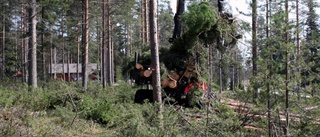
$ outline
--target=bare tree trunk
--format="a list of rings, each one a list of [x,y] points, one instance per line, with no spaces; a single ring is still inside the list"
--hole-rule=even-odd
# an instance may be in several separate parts
[[[234,93],[235,87],[235,67],[234,62],[231,69],[232,69],[232,75],[231,80],[232,78],[231,83],[231,89]],[[236,53],[232,53],[235,55],[233,55],[234,61],[238,61],[236,59]]]
[[[111,50],[110,63],[111,67],[110,65],[111,70],[110,73],[111,83],[110,81],[111,85],[113,85],[115,81],[114,80],[115,73],[114,58],[114,50],[115,52],[114,47],[114,41],[112,36],[114,35],[112,33],[113,27],[114,26],[110,25],[111,29],[110,30],[110,35],[111,39],[110,37],[111,43],[110,42],[111,46]]]
[[[258,59],[257,50],[257,23],[256,25],[257,21],[257,0],[252,0],[252,67],[253,67],[252,69],[253,77],[256,77],[257,73],[257,57]],[[255,88],[254,91],[254,100],[256,97],[257,99],[259,95],[258,94],[258,89]]]
[[[42,75],[41,79],[44,80],[46,79],[46,65],[45,58],[46,60],[45,56],[46,57],[45,53],[44,42],[44,34],[45,32],[44,25],[43,25],[41,29],[41,48],[42,60],[41,58],[42,62]],[[44,24],[44,22],[45,21],[43,21],[45,17],[44,16],[45,11],[44,7],[42,7],[41,14],[42,18],[41,16],[42,20],[42,24]]]
[[[157,101],[159,103],[158,112],[160,120],[160,127],[164,126],[162,124],[163,115],[162,117],[162,98],[161,94],[160,75],[160,66],[159,61],[158,42],[157,21],[158,17],[157,10],[157,0],[150,0],[150,32],[151,50],[151,54],[152,64],[151,62],[153,72],[152,75],[153,94],[153,100]]]
[[[102,31],[102,80],[103,88],[106,88],[107,87],[106,76],[107,69],[106,68],[107,62],[106,58],[107,54],[106,49],[106,44],[105,40],[106,36],[105,37],[106,25],[106,12],[105,14],[106,6],[106,1],[104,0],[102,0],[103,4],[102,5],[102,28],[103,26]]]
[[[101,61],[101,57],[100,59],[102,51],[101,49],[102,37],[101,39],[102,35],[101,36],[102,32],[100,29],[99,18],[95,18],[97,19],[96,22],[96,31],[97,39],[96,37],[97,41],[97,44],[98,42],[100,46],[97,46],[97,52],[98,58],[96,59],[98,59],[97,63],[98,61],[97,66],[97,73],[96,71],[97,75],[97,80],[101,79],[100,78],[99,76],[100,76],[99,67],[100,69],[102,65]],[[99,5],[94,5],[97,6]]]
[[[28,57],[29,47],[29,37],[26,37],[28,33],[28,27],[27,27],[28,22],[27,15],[28,17],[27,8],[27,0],[23,0],[23,14],[22,12],[23,16],[23,34],[24,38],[23,36],[22,53],[22,58],[21,63],[23,64],[22,67],[22,82],[27,82],[28,80],[28,76],[29,78],[28,74],[29,74],[27,70],[28,64],[28,60],[27,62]]]
[[[70,51],[67,51],[67,68],[68,80],[70,81],[71,80],[70,67],[70,58],[71,60],[70,55]]]
[[[297,51],[297,56],[296,60],[297,68],[298,68],[297,70],[298,76],[297,83],[298,87],[297,85],[298,90],[297,88],[298,99],[300,102],[301,97],[300,92],[300,88],[301,80],[300,73],[301,75],[300,66],[300,47],[301,49],[300,44],[300,38],[299,34],[300,36],[299,27],[300,27],[299,24],[299,0],[296,0],[296,35]]]
[[[255,76],[257,71],[257,62],[256,64],[257,58],[257,24],[256,26],[257,20],[257,0],[252,0],[252,63],[253,67],[252,72],[254,77]]]
[[[269,74],[267,74],[267,78],[268,82],[267,85],[268,99],[267,103],[268,111],[268,131],[269,137],[273,136],[272,135],[272,131],[271,118],[271,95],[270,91],[271,83],[270,84],[271,80],[271,71],[272,65],[271,67],[272,56],[269,52],[268,54],[270,54],[269,60],[268,64]],[[266,39],[270,38],[269,37],[269,11],[270,13],[269,8],[269,0],[266,0]],[[266,44],[266,45],[269,49],[270,52],[271,44],[270,46],[268,40]]]
[[[52,39],[52,35],[50,35],[50,67],[49,65],[50,69],[50,79],[52,79],[53,71],[53,45],[52,41],[53,43]]]
[[[181,29],[182,25],[181,21],[181,17],[185,9],[185,0],[178,0],[177,3],[176,12],[174,16],[174,27],[173,34],[172,38],[173,40],[180,37],[181,33]]]
[[[2,18],[2,60],[1,67],[1,71],[0,76],[1,74],[1,79],[4,79],[5,75],[5,46],[6,48],[5,43],[6,45],[5,40],[6,35],[4,34],[6,34],[5,29],[5,24],[6,26],[5,20],[6,22],[5,17],[5,16],[3,13]]]
[[[53,49],[53,61],[56,67],[57,63],[57,50],[56,45]],[[53,74],[53,78],[56,79],[57,79],[57,75],[56,68],[54,68]]]
[[[145,25],[146,27],[145,19],[146,17],[145,12],[146,14],[145,9],[146,11],[145,6],[146,0],[141,0],[141,36],[142,44],[140,45],[144,46],[146,42],[145,39]]]
[[[219,50],[219,86],[220,86],[219,90],[219,94],[221,94],[223,89],[223,85],[222,78],[223,80],[222,71],[222,58],[223,54],[222,56],[223,52],[222,54],[221,50]],[[217,44],[222,44],[220,42]]]
[[[32,89],[37,88],[37,53],[36,55],[37,47],[37,40],[36,27],[37,23],[36,14],[36,0],[29,0],[30,4],[29,11],[29,24],[30,22],[29,31],[29,37],[30,35],[29,43],[30,47],[29,54],[29,74],[29,79],[28,83],[30,87],[31,86]]]
[[[288,4],[288,0],[285,0],[285,31],[286,29],[285,34],[286,51],[286,62],[285,66],[286,72],[286,80],[285,84],[286,88],[286,94],[285,92],[286,99],[285,104],[286,124],[285,136],[288,137],[290,133],[289,132],[289,81],[290,83],[289,74],[289,15]]]
[[[111,55],[112,59],[112,83],[113,85],[116,81],[116,72],[115,57],[114,43],[113,36],[112,39],[112,57]],[[112,29],[113,31],[113,26]]]
[[[82,58],[83,58],[82,65],[82,73],[83,77],[82,81],[82,85],[85,91],[86,89],[87,91],[88,79],[88,74],[87,70],[88,62],[88,57],[89,35],[89,17],[88,13],[89,5],[89,0],[83,0],[84,15],[83,30],[83,48],[82,53],[83,51]]]
[[[127,57],[131,57],[132,53],[132,34],[131,29],[132,31],[132,26],[130,22],[129,21],[128,26],[127,32],[129,33],[127,35],[128,39],[127,37],[128,44],[126,45],[128,45],[127,49],[128,49],[127,53]]]
[[[22,31],[21,35],[23,36],[21,40],[20,50],[21,49],[20,57],[21,55],[20,60],[21,68],[20,68],[22,73],[21,80],[22,84],[24,81],[24,74],[25,76],[24,67],[24,56],[25,48],[24,50],[25,44],[25,38],[24,36],[25,32],[25,28],[24,24],[25,16],[24,17],[25,13],[25,5],[24,0],[21,0],[22,5],[21,12],[21,29]]]
[[[77,75],[76,73],[77,77],[77,81],[79,81],[80,76],[79,75],[79,71],[80,57],[80,44],[81,46],[80,41],[81,43],[80,38],[80,33],[77,35],[77,69],[76,67]],[[79,20],[78,22],[78,32],[81,32],[80,30],[82,29],[79,29],[80,27],[81,22]]]
[[[15,51],[15,60],[18,61],[19,60],[18,56],[19,54],[18,49],[19,41],[18,43],[18,38],[15,38],[15,49],[14,47]],[[15,68],[16,72],[20,71],[19,68],[19,67],[17,64]],[[14,33],[16,33],[16,36],[20,35],[18,33],[18,31]],[[16,79],[15,78],[15,80],[16,80]]]
[[[66,80],[65,73],[66,75],[65,68],[65,47],[64,32],[64,17],[62,14],[61,26],[61,30],[62,44],[62,66],[63,80],[66,81]]]
[[[99,42],[100,44],[99,48],[100,52],[99,56],[100,60],[99,59],[100,66],[99,75],[100,73],[99,77],[102,83],[103,88],[105,88],[103,85],[103,77],[104,69],[103,71],[104,67],[104,63],[103,60],[104,62],[103,56],[104,58],[103,53],[104,55],[103,48],[103,28],[102,30],[99,35],[100,35],[100,40]]]
[[[149,26],[150,22],[149,24],[149,20],[148,16],[150,12],[148,7],[150,6],[148,6],[149,4],[148,0],[146,0],[145,3],[145,26],[146,24],[145,29],[145,44],[149,44],[150,39],[149,36],[149,28],[150,30]]]
[[[112,64],[111,59],[112,59],[111,57],[112,53],[111,42],[111,20],[110,9],[111,11],[110,4],[110,0],[107,0],[108,6],[107,4],[108,8],[108,11],[107,24],[108,22],[107,27],[107,55],[106,60],[107,72],[106,76],[107,78],[107,85],[109,85],[109,87],[112,83],[111,75],[112,73],[112,67],[111,62]]]
[[[210,67],[209,71],[210,77],[209,75],[210,79],[209,83],[211,83],[211,80],[215,79],[214,78],[214,47],[211,43],[209,46],[209,69]]]

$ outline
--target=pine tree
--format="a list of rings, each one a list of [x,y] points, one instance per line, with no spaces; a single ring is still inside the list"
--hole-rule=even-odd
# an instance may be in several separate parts
[[[37,21],[36,10],[37,4],[36,0],[29,0],[30,7],[29,8],[29,37],[30,37],[29,41],[29,45],[30,47],[28,59],[29,61],[29,74],[28,83],[29,85],[32,89],[37,88],[38,84],[37,83],[37,36],[36,31]]]
[[[82,77],[83,77],[82,81],[82,85],[85,91],[86,89],[87,91],[88,83],[88,60],[89,40],[89,6],[89,0],[82,0],[83,8],[83,23],[82,40],[83,47],[82,52]]]
[[[319,14],[316,14],[315,9],[315,8],[319,6],[312,0],[308,0],[307,2],[308,10],[308,14],[306,22],[307,27],[305,31],[306,31],[306,36],[305,41],[306,41],[304,53],[304,59],[306,63],[307,67],[306,69],[302,70],[302,74],[304,78],[302,85],[303,83],[303,85],[311,87],[311,95],[314,95],[314,93],[319,92],[319,88],[315,88],[319,85],[320,78],[319,80],[319,70],[320,66],[319,63],[315,63],[319,60],[320,56],[319,57],[320,42],[318,38],[320,35],[320,31],[319,26],[317,22],[319,18]]]
[[[252,10],[252,70],[253,76],[255,76],[257,72],[257,62],[256,64],[257,56],[257,0],[253,0],[251,4]],[[257,96],[258,95],[254,96],[257,97]]]
[[[161,77],[160,72],[159,50],[158,35],[158,28],[157,30],[158,24],[157,25],[158,20],[157,7],[158,5],[157,0],[150,0],[150,25],[150,34],[151,61],[151,65],[153,73],[152,72],[152,76],[153,96],[153,101],[154,99],[157,103],[158,101],[158,110],[160,122],[160,127],[163,127],[162,120],[163,119],[162,112],[162,97],[161,92],[162,92],[160,80]]]

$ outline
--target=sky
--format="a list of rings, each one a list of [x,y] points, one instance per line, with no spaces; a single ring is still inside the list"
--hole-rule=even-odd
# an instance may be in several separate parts
[[[225,1],[231,5],[233,9],[234,15],[238,14],[238,12],[236,11],[236,7],[237,8],[242,11],[248,11],[248,3],[247,5],[246,0],[227,0]],[[173,11],[175,14],[176,8],[176,4],[178,0],[170,0],[170,3]]]

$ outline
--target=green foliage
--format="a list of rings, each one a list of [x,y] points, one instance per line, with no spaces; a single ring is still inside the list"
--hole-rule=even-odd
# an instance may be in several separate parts
[[[190,51],[199,39],[199,35],[205,35],[214,28],[213,27],[216,23],[218,19],[218,16],[216,12],[211,8],[210,3],[206,2],[201,2],[199,3],[195,3],[188,7],[189,8],[188,10],[189,12],[183,14],[182,17],[182,21],[185,25],[186,23],[187,32],[183,33],[182,37],[175,40],[174,43],[171,48],[172,51],[177,52],[182,54],[191,53]],[[215,31],[217,30],[212,30]]]
[[[3,108],[12,107],[17,100],[18,98],[18,93],[15,92],[15,91],[4,88],[5,87],[0,87],[0,108]]]
[[[211,100],[210,110],[208,114],[206,109],[198,109],[182,108],[175,106],[164,104],[162,128],[160,126],[158,116],[158,108],[157,104],[146,103],[144,104],[134,104],[133,99],[136,89],[126,85],[122,85],[110,87],[103,89],[100,83],[89,83],[87,91],[83,92],[79,86],[79,83],[67,83],[60,81],[52,81],[42,84],[42,87],[33,91],[28,91],[27,85],[19,85],[4,87],[3,84],[0,88],[0,131],[5,131],[11,135],[20,132],[19,128],[29,127],[31,129],[30,133],[37,136],[79,136],[83,135],[92,136],[130,136],[135,137],[184,136],[188,137],[197,136],[242,136],[265,135],[265,133],[247,133],[243,126],[246,118],[251,118],[245,114],[234,112],[228,105],[221,103],[217,100]],[[313,98],[302,100],[298,107],[292,107],[291,112],[302,115],[301,121],[297,123],[292,122],[290,125],[292,134],[300,136],[311,136],[318,132],[319,125],[311,122],[319,118],[320,109],[311,109],[307,111],[302,110],[311,104],[319,105],[318,96]],[[10,123],[1,121],[3,112],[11,109],[15,116],[18,116],[16,112],[21,112],[20,117],[14,117],[15,121],[19,118],[21,121],[14,126],[9,127]],[[248,92],[237,90],[234,92],[225,92],[230,96],[246,102],[253,97]],[[266,105],[263,101],[259,101],[255,104],[259,107],[250,109],[250,113],[259,112],[265,112]],[[264,119],[251,122],[258,127],[267,127],[267,121]],[[275,106],[272,112],[276,117],[276,108],[280,110],[283,106],[281,104]],[[284,97],[274,95],[273,99],[277,100]],[[4,129],[3,123],[7,125]]]
[[[195,85],[191,86],[189,90],[190,90],[189,95],[187,97],[187,102],[189,106],[193,106],[195,107],[197,105],[201,105],[198,103],[202,103],[199,101],[203,100],[204,93],[201,87],[197,86],[198,85]]]
[[[193,4],[187,8],[189,12],[183,15],[182,18],[187,26],[189,30],[189,33],[196,34],[197,34],[208,31],[212,28],[213,25],[215,25],[218,19],[217,17],[217,13],[211,7],[210,3],[208,2],[201,2],[198,4]]]

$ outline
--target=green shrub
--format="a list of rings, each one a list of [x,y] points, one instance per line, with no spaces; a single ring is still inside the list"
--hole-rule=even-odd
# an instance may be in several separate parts
[[[16,92],[11,90],[5,89],[1,87],[0,88],[0,108],[3,108],[12,107],[18,98],[19,97],[19,93]]]

